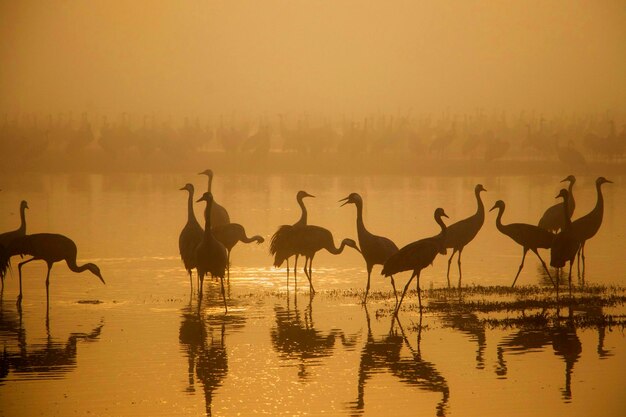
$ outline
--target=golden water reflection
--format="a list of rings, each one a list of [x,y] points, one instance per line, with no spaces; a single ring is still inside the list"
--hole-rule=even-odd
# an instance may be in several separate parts
[[[415,291],[409,293],[397,320],[391,314],[395,302],[388,284],[375,266],[367,309],[361,305],[367,275],[362,257],[354,250],[338,256],[318,254],[315,273],[317,295],[311,298],[302,273],[297,291],[286,286],[285,269],[272,269],[267,244],[238,246],[227,284],[228,314],[224,314],[218,282],[206,279],[202,305],[189,290],[189,279],[178,256],[176,238],[185,220],[185,197],[178,190],[188,179],[180,175],[95,177],[75,181],[75,176],[9,177],[0,202],[2,231],[16,225],[13,201],[29,200],[29,232],[55,231],[69,235],[78,243],[81,260],[98,262],[107,285],[56,264],[51,277],[49,322],[45,310],[45,264],[34,262],[24,272],[24,300],[21,313],[15,307],[18,286],[16,273],[7,275],[0,305],[0,414],[13,416],[46,414],[67,415],[303,415],[518,415],[621,416],[623,412],[623,371],[626,367],[624,289],[622,285],[625,226],[621,219],[626,200],[622,177],[607,192],[604,225],[589,246],[586,286],[576,285],[573,301],[564,296],[558,304],[539,263],[529,258],[514,291],[508,289],[519,263],[519,248],[498,234],[490,217],[463,255],[463,278],[467,286],[461,295],[446,289],[446,258],[441,257],[423,274],[425,313],[419,316]],[[321,177],[301,176],[253,178],[224,177],[215,182],[215,192],[237,222],[268,239],[278,226],[298,217],[294,196],[299,188],[318,195],[309,205],[311,222],[331,229],[336,241],[355,235],[354,213],[340,209],[337,199],[359,190],[368,203],[364,215],[371,230],[392,237],[400,245],[433,232],[432,207],[441,206],[455,219],[471,213],[475,204],[471,190],[476,183],[486,184],[485,200],[506,199],[511,221],[533,221],[552,200],[559,178],[489,178]],[[594,199],[590,181],[581,180],[578,200],[581,212],[587,212]]]

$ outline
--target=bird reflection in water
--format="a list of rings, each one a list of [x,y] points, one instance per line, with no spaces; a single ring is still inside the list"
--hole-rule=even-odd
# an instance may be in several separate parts
[[[49,319],[46,320],[46,341],[42,344],[27,343],[27,334],[22,322],[22,312],[19,308],[15,311],[2,309],[2,303],[0,299],[0,329],[1,339],[4,347],[0,361],[0,385],[12,373],[27,378],[35,376],[37,380],[48,379],[57,379],[77,368],[78,341],[93,342],[98,340],[104,325],[103,320],[88,333],[79,332],[71,333],[66,341],[55,340],[50,331]]]
[[[581,356],[582,350],[582,345],[578,336],[574,312],[574,308],[570,305],[567,317],[560,317],[558,310],[553,325],[528,325],[508,337],[498,345],[497,354],[496,374],[502,378],[506,378],[508,371],[504,355],[505,353],[520,354],[543,351],[545,347],[551,345],[555,355],[562,358],[565,363],[565,379],[564,386],[561,390],[562,399],[566,402],[570,402],[572,398],[571,382],[574,366]],[[604,348],[604,341],[606,326],[595,324],[598,331],[598,339],[597,352],[600,359],[605,359],[612,356],[612,352]],[[595,317],[603,315],[600,307],[582,310],[578,312],[585,316],[582,324],[586,321],[598,323]]]
[[[439,304],[436,309],[445,311],[442,315],[438,317],[444,327],[448,327],[461,332],[469,337],[471,341],[477,343],[476,358],[476,369],[484,369],[485,366],[484,353],[486,346],[486,337],[485,324],[474,313],[468,312],[455,311],[455,306],[451,304],[450,308],[442,308],[441,305],[444,302],[430,302],[433,304]]]
[[[270,334],[273,347],[281,359],[288,361],[297,361],[298,375],[302,380],[307,380],[309,376],[308,365],[316,366],[321,359],[332,355],[336,340],[340,337],[343,347],[352,347],[355,343],[355,337],[347,337],[342,331],[334,329],[327,333],[321,332],[315,328],[313,317],[313,298],[307,297],[309,301],[303,316],[297,308],[297,292],[294,298],[294,308],[290,308],[290,302],[288,296],[286,308],[279,306],[274,307],[276,324]]]
[[[228,372],[228,357],[225,342],[226,329],[243,327],[246,319],[233,314],[225,315],[221,314],[205,316],[200,302],[194,305],[190,299],[189,305],[182,310],[182,319],[179,332],[179,342],[188,360],[188,385],[185,391],[189,393],[195,393],[197,379],[202,386],[205,398],[206,416],[212,416],[212,410],[213,394],[222,384]]]
[[[358,396],[356,401],[350,404],[350,408],[354,411],[353,415],[357,416],[363,414],[365,410],[365,385],[368,379],[374,374],[382,372],[387,372],[397,377],[404,383],[428,391],[441,393],[442,397],[436,407],[436,416],[445,416],[450,394],[446,379],[437,370],[434,364],[423,360],[420,347],[422,322],[422,315],[420,315],[417,339],[417,349],[413,348],[408,340],[397,316],[392,316],[389,332],[380,339],[375,339],[372,333],[370,317],[367,308],[365,308],[366,318],[368,329],[367,339],[361,354],[358,373]],[[405,345],[410,352],[409,356],[402,356],[402,349]]]

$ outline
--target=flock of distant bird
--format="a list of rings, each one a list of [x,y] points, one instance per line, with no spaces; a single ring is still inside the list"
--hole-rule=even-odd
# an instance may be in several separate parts
[[[442,219],[448,217],[443,208],[436,208],[433,217],[442,230],[437,235],[418,240],[399,249],[390,239],[370,233],[363,222],[363,200],[359,194],[353,193],[340,200],[341,205],[354,204],[356,208],[356,223],[358,243],[351,239],[343,239],[338,248],[329,229],[307,224],[307,210],[303,199],[315,196],[300,190],[295,197],[301,209],[301,217],[293,224],[280,226],[271,238],[270,253],[274,258],[274,266],[278,268],[286,261],[289,281],[289,258],[294,258],[294,278],[299,256],[305,257],[304,272],[308,280],[311,294],[315,293],[312,280],[312,264],[316,253],[323,249],[332,254],[341,254],[345,247],[351,247],[361,253],[366,263],[367,281],[363,303],[367,303],[372,269],[376,265],[382,265],[381,274],[390,278],[396,300],[396,315],[411,283],[415,278],[420,312],[422,308],[419,278],[421,271],[433,262],[437,254],[446,254],[448,248],[453,250],[448,260],[447,279],[450,287],[450,268],[454,256],[458,251],[459,290],[462,282],[461,257],[464,248],[474,239],[484,223],[485,209],[480,193],[487,190],[479,183],[474,190],[477,203],[477,213],[447,226]],[[558,297],[560,271],[569,262],[569,289],[571,295],[571,280],[572,266],[577,256],[582,257],[582,273],[584,278],[585,263],[584,244],[596,234],[602,223],[604,202],[601,185],[612,182],[600,176],[596,181],[597,200],[594,210],[572,222],[575,202],[572,190],[577,179],[571,174],[561,182],[569,182],[569,187],[561,190],[557,197],[564,200],[547,209],[537,225],[521,223],[502,224],[505,202],[497,200],[491,210],[498,210],[495,227],[523,247],[523,256],[512,286],[516,283],[529,250],[536,254],[557,291]],[[231,251],[238,242],[263,244],[264,238],[258,235],[248,237],[242,224],[231,223],[227,210],[216,202],[211,192],[213,171],[205,170],[199,174],[208,175],[208,190],[195,202],[205,202],[204,230],[196,219],[193,208],[194,188],[190,182],[180,189],[188,192],[187,221],[179,236],[179,250],[185,268],[189,274],[191,289],[193,293],[192,271],[196,268],[198,281],[198,295],[201,299],[204,277],[209,274],[221,280],[221,290],[225,311],[228,310],[224,287],[224,279],[229,277]],[[78,272],[88,270],[105,283],[98,267],[91,262],[81,266],[76,265],[77,248],[73,241],[63,235],[44,233],[26,235],[25,209],[29,208],[25,200],[20,204],[21,226],[16,230],[0,234],[0,276],[4,287],[4,278],[12,256],[32,256],[18,264],[20,291],[17,301],[19,306],[22,299],[22,266],[35,260],[43,260],[47,263],[46,292],[49,301],[49,280],[52,264],[65,260],[71,271]],[[404,271],[413,271],[398,300],[394,276]],[[550,265],[558,270],[555,283],[545,262],[538,252],[539,248],[550,249]]]

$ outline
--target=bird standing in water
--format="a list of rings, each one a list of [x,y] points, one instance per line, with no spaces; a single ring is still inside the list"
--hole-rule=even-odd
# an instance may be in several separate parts
[[[192,271],[196,266],[196,250],[198,245],[202,239],[204,231],[196,219],[193,207],[194,188],[192,184],[188,183],[179,190],[188,190],[187,215],[187,221],[179,236],[179,251],[185,267],[189,275],[191,289],[193,293]]]
[[[306,225],[301,228],[294,240],[296,245],[296,251],[305,257],[305,262],[304,271],[309,281],[311,294],[316,293],[312,283],[312,264],[315,254],[322,249],[326,249],[330,253],[334,255],[341,254],[346,246],[351,247],[360,252],[354,240],[350,239],[343,239],[338,249],[334,245],[334,240],[330,231],[322,227],[313,225]]]
[[[226,209],[215,201],[213,201],[211,212],[211,221],[212,227],[217,227],[226,224],[230,223],[230,218],[228,213]],[[206,175],[208,178],[208,187],[207,191],[212,193],[212,183],[214,175],[212,169],[208,169],[198,174],[199,175]]]
[[[574,232],[571,221],[567,214],[568,212],[568,191],[562,188],[556,198],[563,198],[563,207],[565,218],[565,225],[555,237],[551,247],[551,255],[550,266],[561,269],[569,262],[569,269],[568,280],[570,297],[572,292],[571,279],[571,273],[573,262],[580,247],[581,243]],[[558,298],[559,278],[560,274],[557,270],[556,289]]]
[[[229,279],[230,271],[230,255],[233,248],[238,242],[249,243],[255,242],[258,244],[264,243],[264,238],[259,235],[248,237],[244,228],[241,224],[235,223],[231,223],[213,228],[212,233],[219,242],[223,244],[227,251],[227,276]]]
[[[360,195],[356,193],[352,193],[338,202],[343,202],[342,206],[349,204],[354,204],[357,211],[356,224],[360,250],[363,257],[366,263],[367,275],[367,284],[363,304],[367,304],[367,299],[370,287],[370,276],[374,265],[383,265],[387,259],[399,250],[395,243],[386,237],[374,235],[367,230],[364,224],[363,217],[363,201]],[[394,294],[397,302],[397,295],[393,275],[390,276]]]
[[[563,208],[563,203],[559,203],[547,208],[537,226],[543,229],[555,233],[562,229],[565,224],[565,220]],[[577,179],[572,175],[571,174],[560,182],[569,182],[568,193],[568,219],[572,217],[575,207],[575,202],[573,194],[573,187]]]
[[[598,231],[602,223],[603,217],[604,200],[601,189],[602,184],[609,183],[613,183],[604,177],[598,177],[595,182],[596,186],[597,199],[596,204],[593,210],[584,216],[581,217],[572,222],[571,227],[576,239],[580,242],[580,248],[578,252],[578,264],[581,256],[582,256],[582,275],[584,279],[585,267],[585,255],[584,251],[586,241],[592,238]]]
[[[48,267],[46,279],[46,294],[47,306],[49,303],[49,281],[51,269],[54,263],[64,260],[71,271],[79,273],[87,270],[99,278],[104,285],[105,282],[98,266],[92,263],[87,263],[80,266],[76,264],[77,248],[74,242],[69,238],[64,235],[45,233],[26,235],[16,239],[9,245],[7,252],[7,256],[22,255],[29,255],[33,257],[18,264],[19,280],[19,288],[20,290],[16,304],[20,305],[22,300],[22,267],[26,264],[38,260],[42,260],[46,262]],[[4,264],[1,259],[0,264]]]
[[[480,192],[486,191],[482,184],[477,184],[474,191],[477,202],[477,210],[475,214],[467,218],[452,224],[447,227],[444,247],[454,249],[448,261],[447,274],[448,287],[450,288],[450,278],[449,278],[451,262],[456,252],[458,251],[458,264],[459,276],[458,287],[461,288],[462,273],[461,270],[461,255],[464,248],[467,244],[473,240],[481,228],[484,222],[484,218],[485,214],[483,202],[480,196]]]
[[[3,251],[7,251],[9,246],[12,241],[18,238],[26,235],[26,224],[25,211],[28,207],[27,202],[23,200],[20,204],[20,217],[21,221],[20,225],[18,229],[0,234],[0,257]],[[0,270],[0,278],[2,285],[2,289],[4,286],[4,277],[5,273]],[[7,264],[10,260],[8,256]]]
[[[498,209],[498,213],[496,219],[496,227],[502,234],[506,235],[523,247],[523,257],[511,287],[513,288],[523,267],[526,254],[530,249],[539,258],[548,276],[555,286],[554,282],[544,261],[538,253],[539,248],[549,249],[552,245],[554,238],[554,234],[537,226],[523,223],[515,223],[504,225],[501,221],[505,208],[505,204],[502,200],[498,200],[490,210]]]
[[[297,262],[299,254],[296,250],[297,239],[296,236],[303,227],[307,225],[307,210],[304,204],[303,199],[307,197],[315,197],[304,191],[299,191],[296,196],[297,202],[301,209],[301,215],[298,221],[292,225],[281,225],[271,238],[270,249],[270,254],[274,256],[274,261],[273,265],[277,268],[281,266],[284,261],[287,261],[287,286],[289,279],[289,263],[288,259],[292,256],[295,256],[294,271],[294,281],[296,278]]]
[[[227,306],[224,287],[224,279],[227,262],[227,254],[226,249],[213,235],[211,229],[211,208],[213,201],[213,197],[210,192],[206,192],[197,202],[206,201],[205,215],[205,227],[203,237],[196,250],[196,267],[198,275],[200,279],[199,294],[199,298],[202,298],[202,291],[204,276],[209,273],[216,278],[220,278],[221,286],[221,291],[225,309],[227,313]]]
[[[385,276],[390,276],[397,273],[405,271],[412,270],[413,272],[403,291],[394,313],[397,314],[400,308],[404,297],[413,278],[417,277],[417,290],[420,312],[422,311],[421,292],[419,281],[421,270],[432,264],[435,258],[438,253],[445,253],[445,237],[447,228],[441,217],[448,217],[443,208],[437,208],[434,213],[435,220],[441,228],[441,232],[437,235],[416,241],[405,246],[387,260],[384,265],[381,274]]]

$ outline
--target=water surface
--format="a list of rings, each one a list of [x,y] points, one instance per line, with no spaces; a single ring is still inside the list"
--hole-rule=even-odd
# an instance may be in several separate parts
[[[19,224],[19,200],[28,200],[28,233],[57,232],[73,238],[79,249],[79,262],[97,262],[108,285],[104,286],[90,273],[74,274],[62,263],[52,267],[49,315],[45,307],[45,264],[36,261],[25,266],[22,311],[16,309],[18,258],[4,286],[0,311],[0,340],[3,350],[0,372],[0,415],[34,415],[316,415],[622,415],[624,406],[622,377],[625,363],[622,304],[605,302],[624,293],[610,287],[623,285],[626,224],[621,220],[626,202],[623,176],[604,186],[605,214],[601,231],[587,245],[586,283],[601,293],[600,302],[550,304],[553,297],[538,261],[529,254],[517,284],[529,293],[468,291],[460,303],[456,293],[445,291],[447,257],[440,257],[421,275],[428,308],[420,318],[414,293],[410,294],[397,321],[389,314],[394,304],[389,285],[376,266],[372,278],[372,296],[366,309],[360,303],[367,277],[361,255],[349,248],[341,255],[317,254],[313,267],[317,296],[310,298],[304,275],[299,277],[297,290],[286,286],[286,269],[273,269],[267,242],[278,225],[294,223],[300,215],[294,194],[302,188],[317,197],[306,200],[310,222],[331,229],[337,245],[345,237],[356,238],[355,208],[336,202],[354,191],[363,195],[368,230],[392,238],[399,246],[439,232],[432,216],[435,207],[443,206],[453,222],[475,212],[474,184],[482,183],[488,191],[482,194],[488,210],[498,198],[508,203],[503,221],[536,223],[557,194],[562,176],[501,177],[305,176],[215,176],[214,198],[228,209],[232,220],[244,225],[249,234],[262,234],[267,243],[236,246],[233,250],[228,315],[223,313],[217,281],[207,281],[202,305],[190,292],[189,281],[178,255],[178,235],[186,220],[186,193],[177,190],[188,181],[194,183],[198,192],[206,190],[206,178],[193,173],[170,175],[125,174],[111,175],[3,175],[0,199],[0,231],[12,230]],[[487,213],[483,229],[462,254],[464,286],[510,286],[521,259],[522,249],[495,229],[495,212]],[[580,177],[575,187],[577,203],[575,218],[591,210],[595,203],[594,177]],[[539,299],[545,308],[474,308],[473,301],[510,302]],[[575,293],[578,299],[595,296],[593,290]],[[409,276],[404,273],[396,278],[401,286]],[[451,276],[454,283],[458,277],[455,260]]]

